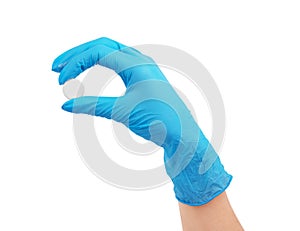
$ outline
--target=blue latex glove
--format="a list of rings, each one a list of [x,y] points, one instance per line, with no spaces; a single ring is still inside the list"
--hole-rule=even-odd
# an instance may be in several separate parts
[[[115,71],[122,79],[127,89],[124,95],[120,97],[103,97],[85,96],[67,101],[62,107],[66,112],[81,113],[109,118],[122,123],[138,135],[164,148],[164,159],[166,171],[174,183],[174,189],[176,197],[180,202],[193,206],[205,204],[223,192],[228,186],[232,178],[224,169],[217,154],[196,123],[187,107],[176,93],[166,78],[152,59],[133,49],[107,38],[102,38],[83,44],[67,51],[54,60],[52,71],[60,72],[59,83],[63,84],[68,80],[77,76],[85,70],[97,64],[107,67]]]

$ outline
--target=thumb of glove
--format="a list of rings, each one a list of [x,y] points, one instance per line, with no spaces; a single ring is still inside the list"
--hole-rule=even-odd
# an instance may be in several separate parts
[[[104,97],[86,96],[82,96],[84,97],[80,97],[72,99],[66,102],[62,105],[62,109],[66,111],[78,114],[86,114],[96,116],[104,117],[108,119],[111,119],[112,113],[113,108],[118,97]]]

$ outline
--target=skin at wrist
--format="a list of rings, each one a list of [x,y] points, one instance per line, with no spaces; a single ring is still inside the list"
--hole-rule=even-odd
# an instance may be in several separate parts
[[[182,223],[183,231],[219,231],[217,230],[224,231],[242,231],[244,230],[235,215],[227,197],[226,192],[224,192],[218,196],[208,203],[204,205],[200,206],[190,206],[179,202],[179,206],[181,218]]]

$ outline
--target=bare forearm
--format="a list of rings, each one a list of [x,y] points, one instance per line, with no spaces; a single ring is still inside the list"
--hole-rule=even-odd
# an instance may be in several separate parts
[[[219,231],[217,230],[224,231],[244,231],[233,211],[230,204],[225,192],[220,195],[208,203],[204,205],[200,206],[191,206],[180,203],[179,204],[180,211],[183,229],[183,231]]]

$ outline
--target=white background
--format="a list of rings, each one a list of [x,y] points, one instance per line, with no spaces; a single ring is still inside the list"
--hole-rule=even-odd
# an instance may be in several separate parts
[[[299,217],[299,146],[300,115],[299,110],[300,39],[299,26],[300,18],[298,0],[270,1],[263,0],[243,1],[239,0],[217,1],[87,1],[1,1],[0,8],[1,41],[0,45],[1,83],[0,88],[1,110],[0,131],[1,135],[0,158],[0,230],[181,230],[180,218],[171,183],[154,190],[138,192],[122,190],[108,185],[94,176],[82,162],[75,145],[72,128],[72,115],[59,109],[65,100],[55,74],[50,70],[54,58],[65,50],[82,43],[102,36],[106,36],[129,45],[152,43],[164,44],[177,47],[191,54],[204,64],[216,81],[223,97],[227,118],[226,138],[220,155],[226,168],[234,177],[228,192],[231,203],[245,230],[300,230]]]

